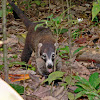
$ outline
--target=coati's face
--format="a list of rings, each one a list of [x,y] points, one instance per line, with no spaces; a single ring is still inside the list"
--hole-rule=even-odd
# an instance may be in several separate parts
[[[45,44],[41,44],[40,52],[40,56],[45,62],[46,66],[46,70],[50,73],[54,71],[54,66],[55,52],[55,46],[52,42],[51,44],[49,43]]]

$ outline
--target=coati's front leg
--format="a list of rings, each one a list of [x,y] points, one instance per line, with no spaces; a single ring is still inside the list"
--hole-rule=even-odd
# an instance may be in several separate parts
[[[32,52],[32,50],[30,49],[28,44],[26,45],[25,46],[21,56],[21,61],[28,63],[29,60],[31,56]]]
[[[46,66],[44,60],[40,58],[38,58],[36,59],[37,69],[37,73],[41,74],[43,76],[47,76]]]

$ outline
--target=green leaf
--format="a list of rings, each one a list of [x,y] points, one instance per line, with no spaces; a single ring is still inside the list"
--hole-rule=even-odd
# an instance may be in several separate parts
[[[61,23],[61,18],[59,16],[55,18],[56,23],[59,24]]]
[[[100,0],[97,0],[97,1],[99,4],[100,6]]]
[[[96,94],[98,93],[92,92],[94,91],[88,92],[86,90],[85,94],[88,95],[99,97],[100,100],[100,95]]]
[[[92,91],[91,87],[89,85],[82,83],[78,82],[74,84],[77,86],[79,86],[88,91]]]
[[[69,46],[65,46],[64,48],[60,48],[57,50],[63,50],[61,52],[63,53],[61,54],[68,53],[69,53]]]
[[[35,2],[38,6],[42,3],[41,2],[40,0],[35,0]]]
[[[100,93],[100,89],[98,89],[97,93]]]
[[[47,4],[43,2],[42,4],[41,2],[41,7],[47,6],[45,5]]]
[[[73,81],[71,76],[67,76],[65,79],[65,82],[69,84],[67,85],[74,85],[74,81]]]
[[[0,10],[0,17],[2,17],[2,10]]]
[[[62,29],[58,29],[58,33],[61,34],[62,34],[68,31],[69,30],[64,28]],[[58,34],[57,33],[56,28],[55,30],[54,28],[54,33]]]
[[[68,96],[69,100],[74,100],[74,94],[73,94],[70,92],[68,92]]]
[[[42,24],[37,24],[34,29],[36,31],[37,28],[40,27],[44,27],[42,26],[46,23],[40,23]]]
[[[69,53],[69,46],[65,46],[66,53]]]
[[[93,3],[92,14],[92,22],[95,17],[96,15],[97,17],[97,15],[100,11],[100,4],[99,4],[96,2]]]
[[[66,50],[65,46],[64,48],[59,48],[58,50]],[[65,52],[66,51],[64,51],[64,52]]]
[[[22,86],[20,86],[16,84],[10,84],[10,86],[16,90],[19,94],[23,94],[24,92],[24,87]]]
[[[89,81],[92,87],[93,86],[95,89],[100,83],[99,74],[97,72],[93,73],[89,78]]]
[[[61,34],[66,33],[64,32],[68,32],[68,29],[63,28],[60,33]]]
[[[46,18],[52,18],[53,16],[53,14],[51,14],[51,15]]]
[[[78,52],[84,48],[84,46],[80,47],[76,50],[73,52],[73,55]]]
[[[85,94],[86,91],[83,91],[79,92],[77,95],[76,93],[75,99],[77,99]]]
[[[10,64],[15,64],[22,65],[26,65],[26,63],[24,62],[19,62],[15,61],[17,62],[13,62]]]
[[[100,99],[100,96],[96,93],[92,91],[91,92],[87,92],[87,91],[81,91],[81,92],[79,92],[78,94],[77,93],[75,99],[79,98],[80,97],[84,95],[87,95],[90,98],[91,95],[91,98],[95,96],[98,97]],[[92,100],[92,99],[89,99]],[[93,99],[93,100],[95,100]]]
[[[0,71],[4,66],[5,65],[0,65]]]
[[[77,93],[84,90],[82,87],[77,87],[79,88],[75,88],[77,89],[73,91],[76,93]]]
[[[74,78],[80,82],[85,84],[89,86],[90,84],[85,78],[78,76],[73,76],[73,78]]]
[[[94,100],[94,97],[96,96],[88,95],[87,95],[89,100]]]
[[[69,83],[63,83],[62,82],[61,86],[64,86],[65,89],[68,84]]]
[[[57,80],[59,80],[63,79],[61,77],[63,76],[65,72],[57,71],[54,72],[50,74],[49,75],[47,79],[43,81],[45,82],[42,83],[44,83],[48,81],[49,82],[49,86],[50,85],[52,81],[59,79]]]
[[[15,54],[14,56],[13,54],[13,58],[17,58],[19,57]]]

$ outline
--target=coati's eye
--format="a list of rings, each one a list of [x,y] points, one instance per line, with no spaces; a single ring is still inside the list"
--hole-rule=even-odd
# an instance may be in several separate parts
[[[53,59],[55,56],[55,54],[52,54]]]
[[[54,60],[55,56],[54,52],[52,55],[52,59]]]
[[[41,57],[42,57],[42,59],[46,60],[46,54],[44,52]]]

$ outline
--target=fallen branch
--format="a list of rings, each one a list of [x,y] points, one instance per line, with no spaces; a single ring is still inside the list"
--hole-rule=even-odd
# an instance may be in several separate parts
[[[97,53],[98,52],[93,53],[92,51],[87,51],[89,52],[85,52],[80,55],[77,57],[76,58],[77,61],[85,61],[89,62],[100,63],[100,53],[99,52]]]

